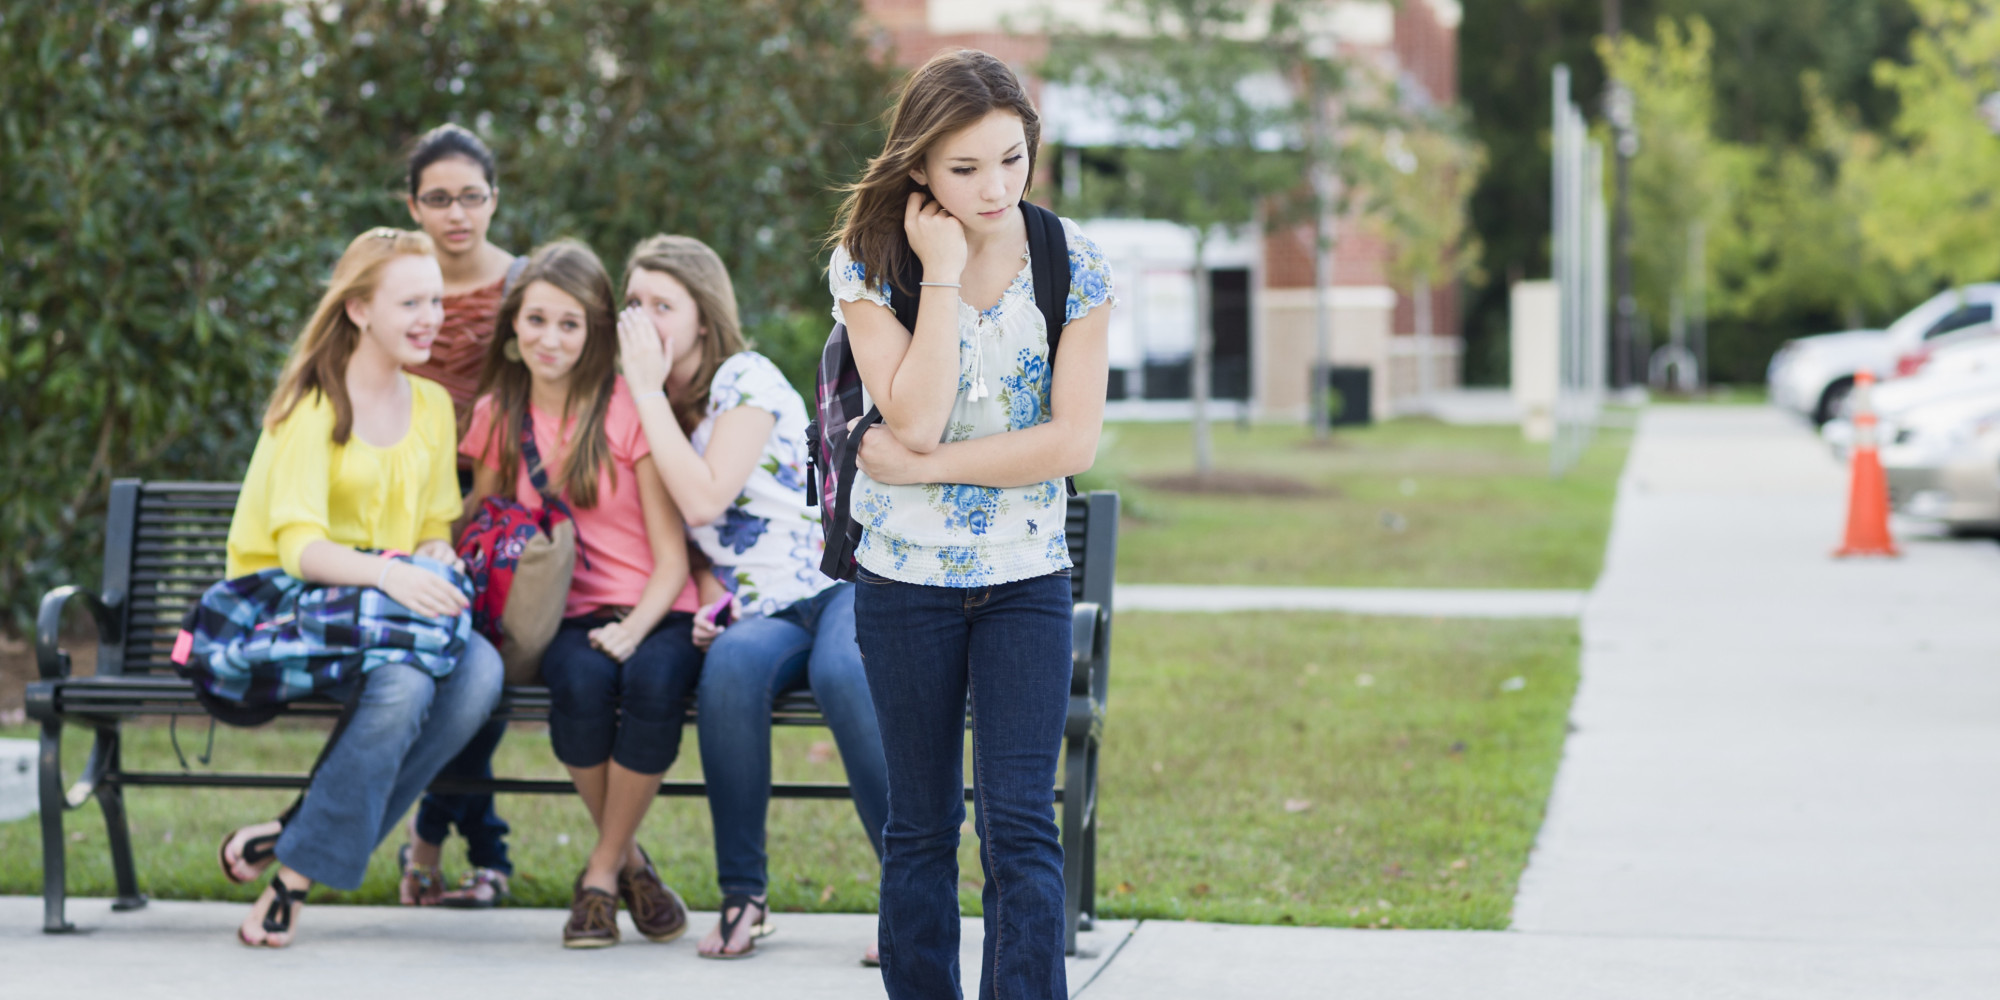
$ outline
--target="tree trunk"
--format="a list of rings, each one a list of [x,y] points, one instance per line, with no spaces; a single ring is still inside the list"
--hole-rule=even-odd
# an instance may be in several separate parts
[[[1427,402],[1433,391],[1433,355],[1434,343],[1433,296],[1430,281],[1427,276],[1418,276],[1415,281],[1414,298],[1417,367],[1416,376],[1417,393],[1420,402]]]
[[[1311,373],[1310,420],[1316,442],[1329,440],[1331,427],[1329,373],[1331,362],[1332,323],[1330,297],[1334,267],[1333,248],[1336,224],[1332,216],[1335,182],[1331,164],[1324,159],[1329,156],[1326,96],[1319,91],[1316,78],[1313,96],[1313,151],[1321,160],[1311,166],[1315,198],[1314,285],[1314,367]]]
[[[1213,336],[1212,329],[1210,275],[1205,254],[1206,232],[1196,232],[1194,244],[1194,259],[1196,335],[1191,369],[1195,463],[1197,473],[1205,477],[1211,472],[1213,464],[1211,435],[1208,408],[1209,403]]]

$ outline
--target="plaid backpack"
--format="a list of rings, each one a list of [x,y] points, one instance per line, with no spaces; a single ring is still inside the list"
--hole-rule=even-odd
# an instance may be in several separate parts
[[[826,544],[820,570],[836,580],[853,580],[862,527],[852,516],[848,486],[855,480],[859,441],[866,430],[883,419],[878,407],[863,407],[863,385],[856,369],[845,324],[835,323],[822,353],[816,381],[816,417],[807,428],[808,450],[807,504],[820,507]],[[1051,376],[1070,291],[1069,255],[1063,227],[1056,213],[1024,200],[1021,206],[1027,230],[1035,301],[1045,320]],[[914,334],[921,295],[921,265],[911,253],[900,284],[913,290],[908,294],[895,289],[890,296],[898,321]],[[1068,482],[1069,493],[1075,495],[1074,482]]]
[[[259,725],[276,715],[281,704],[323,691],[387,663],[406,663],[440,679],[453,671],[472,632],[469,613],[440,619],[421,616],[373,586],[321,586],[295,578],[277,568],[222,581],[210,587],[185,615],[170,658],[179,674],[193,682],[198,696],[216,719],[237,726]],[[392,557],[447,579],[470,598],[471,581],[450,566],[427,558],[393,553]]]

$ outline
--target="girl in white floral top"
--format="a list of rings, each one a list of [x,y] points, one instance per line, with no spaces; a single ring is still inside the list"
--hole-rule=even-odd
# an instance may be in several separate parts
[[[912,76],[899,100],[884,148],[844,204],[828,281],[868,397],[884,418],[861,442],[851,510],[863,529],[857,559],[856,629],[885,742],[891,808],[884,838],[879,941],[885,985],[890,998],[956,996],[960,990],[957,850],[963,818],[963,727],[970,706],[984,911],[983,992],[996,996],[1065,997],[1063,863],[1054,817],[1053,789],[1070,679],[1072,605],[1062,480],[1091,466],[1100,432],[1106,384],[1111,278],[1096,245],[1064,219],[1070,287],[1058,352],[1035,301],[1024,197],[1038,147],[1040,120],[1006,64],[981,51],[936,56]],[[897,283],[912,255],[922,267],[914,332],[900,324],[891,304],[919,289]]]
[[[835,734],[861,821],[877,853],[888,809],[881,740],[855,635],[853,585],[834,581],[818,571],[824,546],[818,511],[805,505],[807,405],[770,360],[743,347],[732,283],[720,258],[702,242],[685,236],[654,236],[636,246],[624,272],[627,308],[620,321],[621,355],[656,466],[725,593],[704,594],[704,602],[726,603],[741,620],[723,629],[697,615],[695,642],[710,645],[697,693],[699,740],[714,829],[719,884],[724,900],[718,926],[697,947],[704,958],[741,958],[770,930],[766,892],[765,822],[770,790],[770,722],[773,697],[790,689],[810,688]]]

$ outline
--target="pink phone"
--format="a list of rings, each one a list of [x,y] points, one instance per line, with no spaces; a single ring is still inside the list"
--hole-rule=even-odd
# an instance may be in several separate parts
[[[702,608],[697,612],[697,616],[719,630],[727,628],[734,620],[733,595],[725,595],[715,602]]]

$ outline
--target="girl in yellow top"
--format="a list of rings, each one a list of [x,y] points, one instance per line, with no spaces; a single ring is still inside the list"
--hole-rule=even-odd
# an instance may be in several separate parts
[[[443,281],[428,236],[385,227],[351,242],[281,375],[239,498],[228,541],[228,573],[234,576],[276,567],[313,584],[378,587],[398,602],[426,616],[448,616],[466,610],[463,594],[439,575],[362,550],[412,551],[445,562],[456,562],[449,536],[461,509],[456,487],[456,427],[450,399],[439,385],[401,370],[426,360],[442,319]],[[346,729],[319,767],[295,816],[238,830],[221,847],[221,864],[231,881],[248,882],[275,858],[278,870],[237,933],[245,945],[282,947],[290,943],[297,904],[316,880],[344,890],[359,887],[370,854],[434,777],[486,721],[500,693],[503,670],[494,647],[474,633],[453,672],[440,680],[415,667],[391,662],[368,673]],[[328,693],[344,700],[353,692],[344,683]]]

